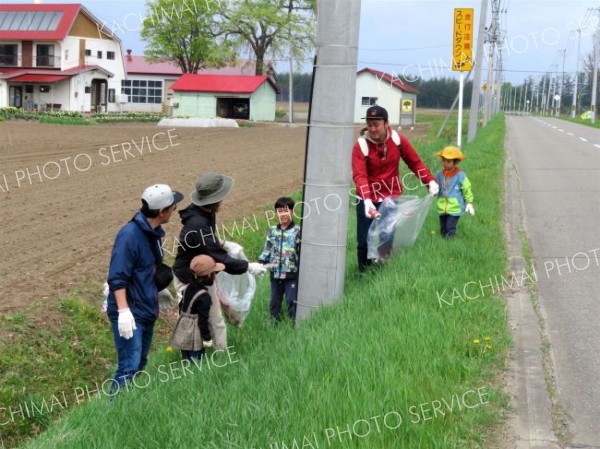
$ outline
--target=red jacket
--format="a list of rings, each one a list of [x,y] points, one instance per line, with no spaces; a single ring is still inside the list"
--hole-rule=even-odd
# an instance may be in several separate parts
[[[383,144],[376,144],[367,137],[369,152],[367,158],[363,154],[357,141],[354,145],[352,151],[352,165],[353,179],[356,186],[356,195],[364,199],[370,199],[375,203],[379,202],[389,196],[400,196],[403,190],[402,181],[399,172],[399,165],[401,158],[399,149],[394,143],[391,137],[391,130]],[[401,140],[402,158],[414,174],[425,184],[436,179],[422,161],[416,151],[405,136],[400,135]],[[387,150],[384,152],[384,143]]]

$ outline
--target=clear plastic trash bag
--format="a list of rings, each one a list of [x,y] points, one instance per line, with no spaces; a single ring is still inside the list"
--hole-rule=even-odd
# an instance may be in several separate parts
[[[385,260],[389,258],[393,248],[410,247],[415,243],[434,198],[428,195],[421,197],[410,195],[403,195],[396,197],[386,197],[378,210],[382,217],[373,221],[369,229],[367,240],[368,248],[367,258]]]
[[[251,274],[247,272],[240,275],[233,275],[223,272],[219,272],[216,277],[215,286],[215,293],[220,303],[225,317],[230,324],[237,327],[241,326],[243,322],[249,314],[252,302],[256,289],[256,280]],[[238,257],[247,260],[243,253]]]

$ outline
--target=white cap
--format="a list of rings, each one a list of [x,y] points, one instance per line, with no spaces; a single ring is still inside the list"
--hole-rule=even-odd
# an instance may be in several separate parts
[[[158,210],[167,208],[181,201],[184,197],[180,192],[174,191],[166,184],[156,184],[146,188],[143,193],[141,199],[147,202],[149,210]]]

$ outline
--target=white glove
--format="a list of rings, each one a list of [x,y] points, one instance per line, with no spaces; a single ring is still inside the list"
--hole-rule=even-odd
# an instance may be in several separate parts
[[[472,203],[469,203],[466,205],[465,212],[470,214],[471,215],[475,215],[474,207],[473,207]]]
[[[366,218],[370,219],[374,218],[370,215],[370,211],[374,209],[375,211],[376,209],[371,199],[363,199],[365,211],[364,209],[364,211]]]
[[[133,331],[137,329],[135,321],[133,316],[129,308],[119,309],[118,324],[118,328],[120,336],[125,339],[129,339],[133,337]]]
[[[223,249],[225,249],[229,256],[234,257],[238,257],[243,251],[243,247],[235,242],[226,241],[223,245]]]
[[[432,197],[438,195],[439,191],[439,186],[437,182],[433,180],[429,182],[428,187],[429,195]]]
[[[261,264],[256,262],[252,262],[248,264],[248,271],[251,275],[256,276],[261,276],[265,274],[267,270],[264,265]]]

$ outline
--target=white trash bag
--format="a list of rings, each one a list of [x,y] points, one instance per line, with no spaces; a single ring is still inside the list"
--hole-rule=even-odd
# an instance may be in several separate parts
[[[403,195],[396,197],[386,197],[379,209],[381,216],[379,220],[373,220],[369,230],[367,239],[368,247],[367,257],[370,259],[387,260],[390,256],[393,248],[410,247],[415,243],[434,198],[428,195],[421,197],[410,195]]]
[[[215,284],[215,293],[221,305],[225,317],[230,324],[237,327],[241,326],[243,322],[249,314],[252,302],[256,289],[256,281],[253,275],[247,272],[240,275],[232,275],[225,272],[220,272],[216,275]],[[247,260],[243,253],[238,257]]]

